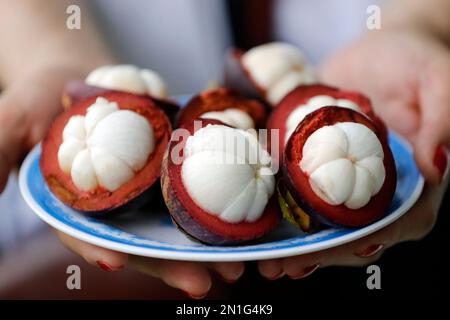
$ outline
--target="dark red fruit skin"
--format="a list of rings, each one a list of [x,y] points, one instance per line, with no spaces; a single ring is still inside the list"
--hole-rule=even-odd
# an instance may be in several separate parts
[[[381,130],[372,120],[357,112],[349,109],[338,107],[328,107],[319,109],[306,116],[305,119],[296,129],[289,140],[284,151],[282,165],[284,177],[286,178],[287,186],[292,195],[305,212],[324,224],[332,226],[359,227],[367,225],[383,217],[387,211],[390,205],[395,192],[397,179],[395,163],[392,153],[387,142],[381,140],[382,134]],[[365,125],[375,133],[380,140],[383,148],[386,177],[383,185],[378,193],[370,200],[368,204],[361,208],[353,210],[348,208],[344,205],[334,206],[328,204],[318,197],[311,188],[309,183],[307,174],[302,171],[298,164],[302,157],[302,152],[303,146],[309,136],[315,131],[323,126],[332,125],[339,122],[356,122]]]
[[[300,105],[305,104],[310,99],[315,96],[322,95],[328,95],[336,99],[347,99],[357,104],[361,108],[362,112],[375,122],[379,129],[381,135],[382,141],[387,142],[387,129],[384,123],[374,112],[369,98],[362,94],[357,92],[343,90],[321,84],[315,84],[313,85],[301,85],[297,87],[285,96],[274,109],[269,116],[267,123],[267,128],[270,134],[272,129],[277,129],[279,133],[278,148],[278,154],[281,157],[285,144],[285,135],[287,131],[286,124],[287,119],[291,113]],[[280,160],[275,158],[274,161]]]
[[[231,108],[235,108],[243,111],[249,114],[253,120],[257,129],[264,127],[266,120],[266,114],[264,106],[259,101],[248,99],[243,96],[236,91],[224,88],[219,88],[217,89],[207,90],[192,98],[187,104],[185,108],[180,109],[176,123],[176,127],[180,127],[184,124],[190,123],[195,119],[199,118],[203,113],[213,111],[222,111]]]
[[[113,90],[107,89],[95,86],[87,85],[84,81],[80,80],[72,80],[67,82],[63,90],[62,100],[62,104],[65,109],[69,108],[74,104],[84,100],[92,96],[99,96],[106,92],[115,92],[119,93],[123,91]],[[163,110],[170,119],[171,123],[174,123],[175,118],[180,108],[174,101],[167,99],[162,99],[156,98],[152,96],[146,95],[142,95],[134,94],[150,100]]]
[[[178,164],[174,163],[169,155],[173,152],[175,146],[179,145],[178,150],[182,149],[189,135],[193,134],[195,130],[210,124],[216,124],[225,125],[221,122],[216,120],[207,119],[195,120],[202,124],[194,129],[194,122],[187,124],[183,127],[190,134],[174,142],[173,137],[166,150],[163,160],[161,178],[161,183],[162,193],[167,207],[176,225],[184,232],[193,239],[209,245],[231,245],[259,238],[273,230],[279,222],[281,215],[279,208],[276,201],[276,196],[272,197],[260,219],[253,223],[243,222],[234,224],[223,221],[217,217],[210,214],[205,211],[196,204],[189,195],[183,184],[181,174],[182,163]]]
[[[100,187],[93,191],[89,192],[80,191],[73,183],[69,174],[64,173],[59,167],[58,156],[58,151],[62,141],[62,132],[70,117],[77,115],[85,115],[87,108],[95,102],[98,96],[92,96],[73,105],[67,110],[56,118],[53,123],[42,143],[42,150],[40,162],[41,171],[50,190],[57,198],[67,205],[77,210],[94,214],[101,214],[120,211],[118,207],[133,207],[137,204],[141,204],[152,190],[148,190],[160,176],[161,162],[165,148],[169,140],[172,129],[168,118],[160,108],[150,100],[144,97],[127,93],[110,91],[102,93],[101,96],[111,101],[117,102],[120,108],[134,111],[145,117],[153,126],[155,138],[155,149],[149,157],[146,166],[137,173],[135,177],[117,190],[112,192]]]

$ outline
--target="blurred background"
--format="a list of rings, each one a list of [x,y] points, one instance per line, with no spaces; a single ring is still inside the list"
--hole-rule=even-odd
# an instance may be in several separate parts
[[[201,91],[209,81],[221,78],[223,56],[226,49],[233,45],[243,48],[248,48],[272,39],[294,43],[301,48],[312,63],[317,64],[365,30],[366,7],[378,1],[355,0],[335,1],[331,0],[315,1],[282,0],[274,1],[259,1],[157,0],[147,1],[93,0],[89,2],[99,27],[121,61],[153,69],[159,72],[167,83],[172,95]],[[161,282],[129,269],[114,273],[107,273],[91,266],[62,246],[50,229],[26,207],[18,190],[16,173],[12,173],[6,191],[0,197],[0,298],[9,299],[137,299],[185,299],[182,293],[165,285]],[[329,268],[320,270],[307,279],[295,281],[285,278],[275,281],[269,281],[260,276],[254,263],[249,263],[242,279],[237,284],[225,284],[216,280],[208,298],[254,298],[277,299],[334,296],[357,298],[370,297],[397,297],[402,296],[423,297],[441,293],[447,287],[449,278],[445,262],[448,231],[449,195],[447,191],[436,228],[421,242],[400,244],[388,250],[377,263],[382,269],[382,290],[370,291],[366,288],[366,268]],[[80,265],[82,272],[82,290],[66,290],[66,267],[73,264]],[[272,19],[266,19],[270,11]],[[259,23],[269,20],[270,24]]]

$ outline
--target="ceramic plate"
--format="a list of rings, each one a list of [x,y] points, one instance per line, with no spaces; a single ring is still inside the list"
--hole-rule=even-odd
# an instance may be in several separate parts
[[[41,148],[37,145],[28,155],[21,168],[19,182],[22,195],[27,203],[39,217],[53,227],[76,238],[99,246],[126,253],[143,256],[177,260],[204,261],[236,261],[269,259],[303,254],[322,250],[340,245],[368,235],[392,223],[406,213],[417,200],[423,188],[424,181],[415,164],[409,145],[395,133],[390,133],[389,141],[396,163],[398,179],[395,195],[390,208],[383,219],[363,228],[357,229],[335,228],[326,229],[311,235],[304,234],[284,221],[269,235],[257,241],[246,245],[222,247],[204,245],[191,241],[173,225],[167,211],[148,207],[109,218],[94,218],[71,209],[54,197],[47,187],[40,170],[39,163]]]

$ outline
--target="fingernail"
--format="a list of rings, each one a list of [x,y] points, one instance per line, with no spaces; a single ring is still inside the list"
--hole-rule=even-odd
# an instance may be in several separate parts
[[[235,279],[231,279],[227,278],[220,274],[218,274],[219,278],[224,282],[228,283],[232,284],[230,283],[235,283],[238,279],[239,278]]]
[[[109,272],[117,271],[123,268],[124,267],[123,265],[115,267],[111,266],[107,263],[102,261],[96,261],[97,265],[102,269]]]
[[[222,275],[223,274],[217,273],[221,280],[227,283],[234,283],[238,281],[240,279],[244,272],[244,268],[238,268],[240,269],[230,270],[229,269],[228,276],[232,276],[227,278]]]
[[[377,245],[372,245],[368,247],[364,250],[360,252],[355,252],[355,255],[362,258],[365,258],[373,256],[379,252],[384,248],[384,244],[375,244]]]
[[[272,277],[266,277],[267,279],[272,281],[277,280],[281,278],[285,275],[285,273],[282,269],[279,273]]]
[[[289,277],[294,280],[302,279],[308,277],[320,267],[320,264],[315,264],[315,265],[304,268],[300,273],[294,275],[290,275]]]
[[[207,295],[207,293],[206,293],[202,295],[196,295],[192,294],[189,292],[182,290],[186,296],[187,296],[192,299],[196,299],[197,300],[205,298]]]
[[[436,166],[440,173],[441,177],[441,183],[446,178],[447,162],[448,162],[446,149],[444,145],[440,145],[437,149],[433,160],[434,165]]]

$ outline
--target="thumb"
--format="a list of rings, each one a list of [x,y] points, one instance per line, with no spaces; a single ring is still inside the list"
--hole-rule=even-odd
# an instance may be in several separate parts
[[[25,114],[21,114],[22,108],[18,108],[15,104],[13,98],[6,92],[0,95],[0,194],[4,189],[8,179],[9,173],[14,164],[18,161],[23,150],[23,142],[26,135],[27,125],[25,118]]]
[[[450,85],[450,77],[449,73],[442,72],[438,69],[437,72],[427,74],[421,81],[419,93],[419,98],[421,117],[419,129],[414,144],[414,152],[416,161],[423,175],[428,182],[437,184],[443,181],[448,170],[448,163],[450,140],[450,128],[449,124],[450,116],[450,92],[448,88]]]

